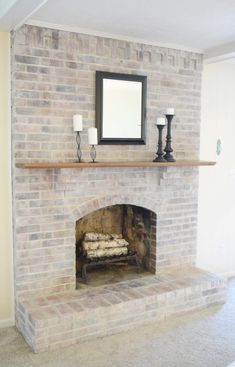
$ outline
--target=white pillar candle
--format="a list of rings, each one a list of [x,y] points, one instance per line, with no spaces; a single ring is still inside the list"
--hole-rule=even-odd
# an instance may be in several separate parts
[[[74,132],[82,131],[83,130],[83,126],[82,115],[79,115],[77,114],[73,116],[73,128]]]
[[[167,108],[166,113],[168,115],[174,115],[174,108]]]
[[[158,117],[157,120],[157,125],[165,125],[166,123],[165,118],[163,117]]]
[[[89,128],[88,131],[88,141],[89,145],[96,145],[98,143],[97,134],[97,128]]]

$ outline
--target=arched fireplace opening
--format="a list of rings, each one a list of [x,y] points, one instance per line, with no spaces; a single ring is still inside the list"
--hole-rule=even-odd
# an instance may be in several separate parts
[[[151,273],[155,273],[156,267],[156,214],[148,209],[133,205],[123,204],[104,207],[83,217],[76,222],[76,265],[77,285],[78,287],[85,283],[93,286],[119,282],[128,279],[134,279]]]

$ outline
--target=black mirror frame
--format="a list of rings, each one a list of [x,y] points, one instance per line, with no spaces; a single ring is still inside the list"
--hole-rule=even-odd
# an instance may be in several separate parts
[[[96,126],[98,130],[98,144],[137,144],[135,145],[142,144],[146,144],[146,111],[147,89],[147,76],[134,75],[130,74],[114,73],[110,72],[96,71]],[[125,80],[130,81],[136,81],[142,83],[142,94],[141,117],[141,138],[103,138],[103,79]]]

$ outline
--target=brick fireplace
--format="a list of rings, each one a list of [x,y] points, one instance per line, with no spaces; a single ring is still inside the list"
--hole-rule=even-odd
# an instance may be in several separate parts
[[[175,313],[194,309],[224,301],[224,281],[195,268],[197,233],[198,167],[132,167],[40,169],[24,169],[15,167],[15,163],[36,161],[40,162],[73,161],[76,156],[75,136],[72,130],[72,114],[79,113],[83,114],[85,127],[82,137],[83,159],[89,161],[89,150],[87,142],[87,127],[94,126],[95,110],[95,70],[102,70],[147,75],[148,81],[147,112],[147,144],[142,146],[97,146],[97,160],[152,161],[156,148],[156,118],[169,104],[174,106],[177,112],[176,120],[173,126],[173,143],[176,158],[197,159],[199,150],[200,112],[200,90],[202,59],[200,54],[61,31],[28,26],[24,26],[12,36],[12,120],[14,163],[13,169],[16,318],[17,326],[33,349],[38,351],[67,345],[94,337],[106,335],[134,326],[149,320],[159,320]],[[114,287],[104,286],[88,294],[86,290],[76,290],[76,222],[96,211],[116,205],[130,205],[150,211],[157,219],[156,231],[152,235],[155,245],[150,257],[152,275],[147,278],[122,283]]]

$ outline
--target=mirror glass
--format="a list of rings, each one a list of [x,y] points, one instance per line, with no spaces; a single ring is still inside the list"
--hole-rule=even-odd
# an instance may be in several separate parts
[[[132,81],[105,79],[103,81],[103,138],[141,138],[141,109],[142,87],[141,83]]]
[[[99,144],[145,144],[145,114],[146,106],[145,102],[146,98],[146,76],[141,76],[102,72],[97,72],[96,85],[96,123],[98,128],[99,140]]]

